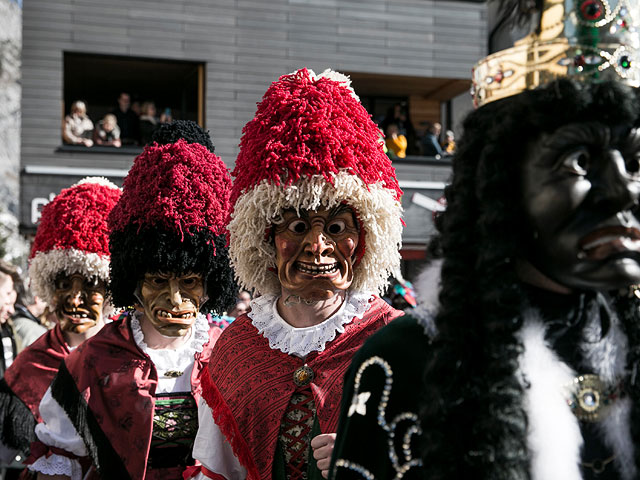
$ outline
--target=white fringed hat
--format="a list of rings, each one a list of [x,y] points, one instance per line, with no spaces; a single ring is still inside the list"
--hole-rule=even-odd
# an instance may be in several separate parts
[[[282,221],[281,214],[286,209],[307,209],[330,208],[341,203],[348,204],[354,211],[361,227],[360,241],[353,282],[350,288],[354,290],[383,293],[391,275],[401,278],[399,271],[402,228],[400,196],[401,192],[391,162],[384,152],[379,130],[362,105],[351,87],[349,78],[330,69],[317,76],[312,70],[302,69],[281,78],[270,86],[259,105],[255,116],[244,128],[234,172],[235,179],[232,192],[233,210],[229,227],[231,260],[240,284],[264,294],[281,292],[276,272],[276,252],[269,234],[273,225]]]
[[[53,304],[55,277],[62,272],[67,274],[80,273],[88,277],[97,277],[108,283],[110,256],[108,246],[107,216],[120,197],[121,191],[116,185],[102,177],[87,177],[71,187],[64,189],[50,202],[43,209],[29,259],[29,276],[33,292],[50,305]]]

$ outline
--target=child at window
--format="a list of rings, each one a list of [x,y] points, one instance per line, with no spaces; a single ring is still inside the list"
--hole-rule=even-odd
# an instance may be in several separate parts
[[[97,126],[94,132],[94,140],[96,145],[107,146],[120,147],[121,145],[120,132],[115,115],[111,114],[106,114],[102,120],[98,122]]]

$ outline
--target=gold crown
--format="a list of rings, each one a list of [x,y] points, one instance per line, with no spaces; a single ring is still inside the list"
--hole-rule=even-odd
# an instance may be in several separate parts
[[[494,53],[477,63],[473,70],[473,82],[472,93],[476,107],[538,87],[560,77],[566,77],[585,82],[601,82],[605,80],[614,80],[636,87],[640,86],[640,39],[638,34],[640,10],[637,0],[544,0],[538,31],[530,34],[515,43],[514,47]]]

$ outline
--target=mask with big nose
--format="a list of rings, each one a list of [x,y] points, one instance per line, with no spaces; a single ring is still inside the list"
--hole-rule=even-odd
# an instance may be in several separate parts
[[[359,242],[359,228],[353,212],[350,207],[341,204],[331,209],[301,210],[299,215],[295,210],[287,210],[282,215],[283,221],[275,226],[274,237],[278,277],[283,291],[290,295],[296,295],[307,301],[316,301],[330,299],[337,292],[347,290],[353,281],[353,272],[356,253]]]
[[[62,330],[74,333],[83,333],[103,321],[103,309],[106,293],[106,287],[103,281],[94,277],[89,279],[79,273],[69,275],[64,273],[55,278],[54,285],[54,310]]]
[[[177,274],[155,273],[146,273],[141,283],[138,297],[141,304],[136,308],[143,311],[145,316],[160,334],[170,337],[185,336],[195,321],[198,313],[205,300],[204,293],[204,283],[201,275],[196,273]]]

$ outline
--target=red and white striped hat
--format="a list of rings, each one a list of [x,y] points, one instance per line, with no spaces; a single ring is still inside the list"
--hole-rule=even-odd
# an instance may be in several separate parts
[[[107,216],[120,197],[121,191],[116,185],[102,177],[87,177],[71,187],[64,189],[49,203],[43,208],[30,256],[28,269],[31,285],[35,294],[51,305],[53,300],[55,277],[62,272],[67,274],[80,273],[88,277],[97,277],[108,283],[110,255],[108,247],[108,235]]]
[[[400,253],[402,228],[400,196],[401,192],[391,162],[384,152],[379,130],[351,87],[349,77],[329,69],[317,76],[312,70],[302,69],[284,76],[271,85],[258,105],[256,115],[244,128],[234,172],[235,179],[232,191],[233,213],[228,227],[230,234],[230,257],[238,279],[243,286],[264,293],[279,293],[280,287],[275,270],[276,252],[269,236],[271,226],[281,221],[281,213],[288,208],[313,210],[320,207],[329,208],[341,203],[347,204],[354,210],[361,227],[361,240],[351,289],[383,293],[390,275],[399,275]]]

